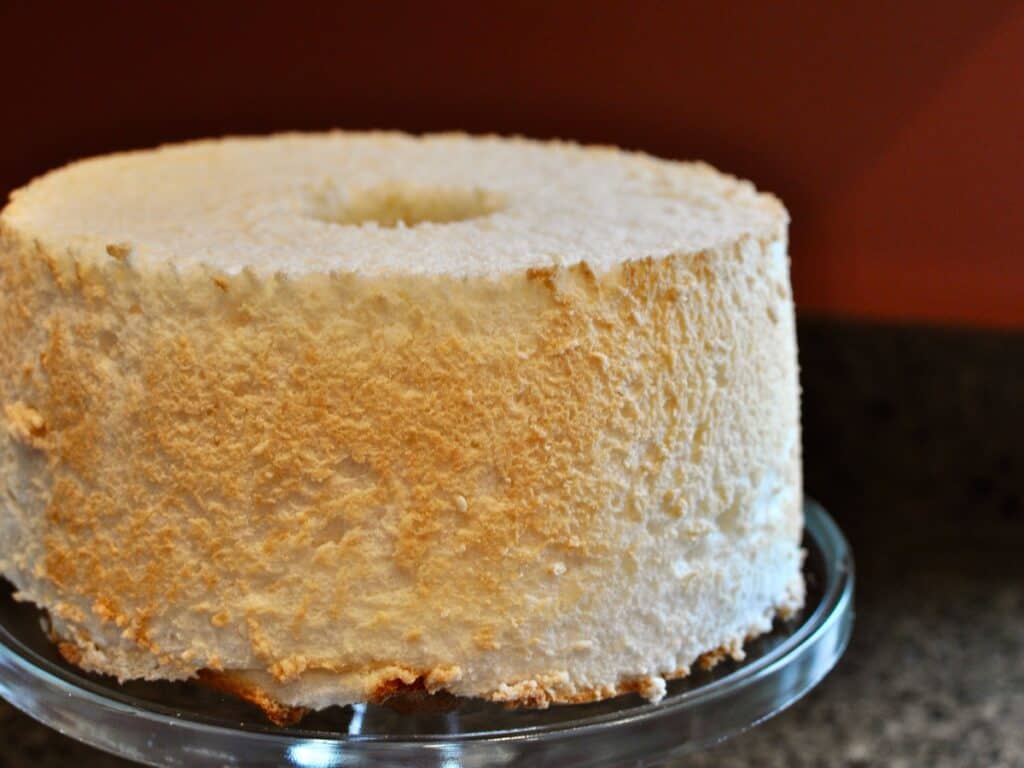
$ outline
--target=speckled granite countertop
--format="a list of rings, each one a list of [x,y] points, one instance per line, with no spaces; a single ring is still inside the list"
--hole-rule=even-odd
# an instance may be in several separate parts
[[[725,768],[744,766],[843,766],[850,768],[871,766],[939,768],[1007,768],[1024,766],[1024,579],[1019,572],[1013,585],[980,570],[961,577],[944,572],[943,553],[936,551],[935,570],[926,567],[895,585],[871,584],[869,595],[859,596],[857,622],[853,641],[843,661],[824,683],[797,705],[768,723],[706,753],[683,761],[680,765]]]
[[[705,753],[680,761],[684,766],[789,766],[927,766],[931,768],[1024,768],[1024,336],[860,325],[801,319],[800,334],[804,399],[806,488],[829,509],[850,538],[858,564],[857,623],[850,649],[833,674],[801,702],[771,721]],[[0,703],[0,768],[67,766],[126,766],[130,764],[70,741]]]

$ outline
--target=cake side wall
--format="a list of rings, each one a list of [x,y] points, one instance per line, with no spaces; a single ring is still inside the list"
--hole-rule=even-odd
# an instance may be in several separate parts
[[[791,299],[776,245],[748,240],[719,251],[642,261],[596,277],[584,265],[489,280],[314,278],[294,281],[192,271],[139,274],[128,260],[87,268],[66,254],[46,254],[8,230],[3,236],[0,366],[8,436],[1,467],[10,492],[0,515],[4,533],[0,563],[26,596],[47,607],[85,665],[122,676],[188,676],[202,668],[263,670],[286,698],[308,699],[304,678],[336,700],[362,699],[397,667],[459,692],[553,699],[682,670],[704,651],[740,644],[792,596],[799,529],[799,446]]]

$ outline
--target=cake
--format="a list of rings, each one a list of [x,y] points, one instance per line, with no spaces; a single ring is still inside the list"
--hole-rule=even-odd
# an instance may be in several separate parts
[[[634,691],[656,702],[668,680],[727,656],[742,658],[744,643],[802,605],[802,507],[798,375],[784,208],[775,198],[703,164],[672,162],[614,149],[491,137],[336,132],[202,141],[75,162],[16,191],[0,217],[0,403],[6,428],[0,438],[0,570],[23,599],[44,608],[62,655],[81,668],[126,679],[203,679],[257,702],[279,722],[301,709],[380,700],[412,688],[529,707],[585,702]]]

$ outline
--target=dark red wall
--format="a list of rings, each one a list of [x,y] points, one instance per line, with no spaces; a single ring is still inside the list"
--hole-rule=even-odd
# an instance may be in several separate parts
[[[704,159],[778,193],[791,209],[795,285],[801,311],[1024,328],[1024,4],[1011,2],[825,3],[556,2],[538,3],[244,3],[210,1],[174,3],[10,3],[0,4],[0,194],[73,157],[206,135],[337,126],[513,132],[620,144],[671,157]]]

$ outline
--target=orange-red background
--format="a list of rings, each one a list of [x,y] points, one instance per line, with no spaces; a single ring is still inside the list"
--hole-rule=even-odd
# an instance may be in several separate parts
[[[795,291],[801,312],[1024,328],[1024,4],[1009,2],[964,2],[775,4],[632,2],[426,3],[7,3],[0,6],[0,195],[46,169],[78,156],[212,134],[336,126],[516,132],[615,143],[673,157],[701,157],[779,194],[791,209]]]

